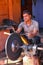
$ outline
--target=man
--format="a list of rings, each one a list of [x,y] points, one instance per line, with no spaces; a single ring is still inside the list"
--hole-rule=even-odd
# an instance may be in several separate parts
[[[40,38],[37,36],[39,32],[39,26],[37,21],[33,20],[32,19],[31,13],[27,10],[24,10],[23,13],[23,19],[24,21],[20,23],[16,32],[19,33],[20,33],[23,27],[25,34],[28,38],[29,40],[34,39],[37,41],[39,40],[36,40]],[[34,62],[34,65],[38,65],[39,65],[38,61],[38,58],[37,58],[33,56],[33,59],[37,62]],[[38,64],[37,64],[37,63],[38,63]]]
[[[28,39],[32,39],[36,37],[38,35],[39,31],[39,26],[37,21],[33,20],[32,19],[31,13],[27,10],[24,10],[23,13],[23,19],[24,21],[20,23],[16,32],[19,33],[20,33],[23,27],[25,34],[28,38]],[[38,36],[37,39],[39,38]]]

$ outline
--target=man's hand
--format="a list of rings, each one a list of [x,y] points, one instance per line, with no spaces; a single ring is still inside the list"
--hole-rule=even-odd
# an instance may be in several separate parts
[[[30,39],[31,38],[34,36],[32,33],[28,33],[27,35]]]
[[[16,33],[20,33],[21,32],[21,28],[18,28],[16,31]]]
[[[30,38],[32,38],[37,35],[38,31],[34,31],[29,33],[26,35]]]

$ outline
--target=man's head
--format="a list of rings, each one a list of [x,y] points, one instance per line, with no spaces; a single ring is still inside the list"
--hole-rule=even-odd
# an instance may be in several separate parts
[[[24,10],[23,13],[23,18],[26,23],[28,21],[31,20],[31,14],[28,10]]]

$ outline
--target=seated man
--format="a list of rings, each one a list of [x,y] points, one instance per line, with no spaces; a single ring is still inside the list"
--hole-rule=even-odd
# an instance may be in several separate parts
[[[31,39],[36,38],[36,40],[40,38],[36,37],[38,35],[39,31],[39,26],[37,21],[33,20],[32,19],[31,13],[27,10],[24,10],[23,13],[23,19],[24,21],[20,23],[17,30],[15,31],[18,33],[20,33],[23,27],[26,37],[27,35],[28,39]],[[37,57],[36,59],[34,55],[33,58],[35,61],[37,60],[37,62],[35,62],[34,61],[34,65],[38,65],[39,65],[38,61],[38,59]],[[37,63],[38,63],[38,64],[37,64]]]
[[[40,41],[40,38],[38,37],[39,31],[39,26],[37,21],[33,20],[32,19],[31,13],[29,11],[25,10],[23,12],[23,19],[24,21],[20,23],[16,32],[19,33],[20,33],[23,27],[25,34],[28,38],[28,39],[32,39],[35,38],[37,40],[38,38],[39,41],[35,41],[37,42],[41,42]]]

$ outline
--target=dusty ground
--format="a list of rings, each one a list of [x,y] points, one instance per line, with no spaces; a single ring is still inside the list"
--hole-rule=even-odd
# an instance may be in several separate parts
[[[8,64],[6,60],[0,60],[0,65],[23,65],[23,63],[22,62],[16,63],[12,62],[12,64],[10,60],[10,63],[8,60]]]

